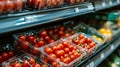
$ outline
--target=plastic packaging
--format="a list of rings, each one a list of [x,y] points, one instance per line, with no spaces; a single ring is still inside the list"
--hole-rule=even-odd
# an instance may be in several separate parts
[[[25,67],[35,67],[38,66],[38,67],[42,66],[40,67],[45,66],[49,67],[49,65],[43,63],[35,57],[29,54],[24,54],[20,56],[17,56],[9,60],[4,62],[2,65],[2,67],[9,67],[9,66],[13,67],[17,65],[21,66],[22,67],[22,66]]]
[[[1,6],[0,10],[0,14],[4,14],[9,13],[17,12],[21,11],[24,5],[24,2],[26,1],[22,0],[1,0],[0,3],[0,8]]]
[[[54,60],[59,63],[62,67],[70,67],[75,66],[73,65],[79,62],[83,59],[83,56],[84,58],[86,54],[84,50],[84,49],[81,48],[80,50],[79,47],[78,47],[72,43],[71,43],[64,39],[65,40],[60,40],[55,42],[48,45],[46,45],[39,49],[42,51],[43,55],[44,54],[48,57],[52,59],[53,60]],[[51,50],[52,48],[52,54],[48,52],[49,48]],[[54,48],[54,47],[59,47],[56,51]],[[58,46],[62,45],[61,46],[61,47]],[[72,49],[71,47],[72,45]],[[73,56],[72,54],[73,52]],[[73,57],[75,58],[72,58]]]

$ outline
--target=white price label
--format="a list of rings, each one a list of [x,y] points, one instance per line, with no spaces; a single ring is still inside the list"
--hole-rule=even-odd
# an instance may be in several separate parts
[[[103,2],[102,5],[104,8],[106,6],[105,2]]]
[[[90,67],[94,67],[94,63],[93,60],[90,64]]]
[[[104,53],[101,54],[101,59],[105,58],[104,57]]]
[[[78,13],[79,11],[80,13],[79,8],[75,8],[75,12]]]
[[[111,45],[111,50],[115,49],[114,48],[114,45]]]
[[[109,1],[109,4],[112,5],[112,1]]]

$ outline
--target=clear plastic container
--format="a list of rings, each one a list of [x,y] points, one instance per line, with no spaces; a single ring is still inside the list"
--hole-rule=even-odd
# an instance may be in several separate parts
[[[81,48],[80,50],[79,47],[78,47],[72,43],[67,41],[68,40],[62,39],[60,40],[55,42],[48,45],[46,45],[41,48],[40,49],[44,55],[45,55],[50,58],[52,59],[50,60],[55,60],[57,62],[63,67],[73,67],[74,65],[75,64],[80,62],[86,55],[86,54],[85,50]],[[52,52],[50,53],[46,50],[50,50],[48,49],[52,49]],[[54,47],[58,47],[56,51],[54,48]],[[64,46],[59,47],[60,45],[61,44]],[[71,45],[73,48],[70,48]],[[77,56],[76,54],[77,52]],[[60,52],[62,53],[59,53]],[[73,57],[75,58],[72,58]]]
[[[24,5],[25,0],[1,0],[0,3],[0,8],[1,6],[0,13],[0,14],[4,14],[9,13],[17,12],[21,11]]]
[[[5,45],[0,46],[0,65],[5,61],[15,56],[15,55],[19,55],[20,51],[19,54],[14,47],[12,45],[8,44],[3,44]]]
[[[74,35],[67,38],[66,39],[71,42],[77,45],[78,46],[80,46],[80,50],[82,46],[83,50],[84,48],[87,53],[86,57],[87,56],[88,56],[94,52],[97,46],[97,44],[93,38],[90,38],[92,37],[83,33],[78,33],[74,34]]]
[[[39,66],[43,67],[41,66],[48,67],[50,66],[48,65],[43,63],[34,56],[29,54],[22,54],[24,55],[14,57],[11,59],[7,61],[5,61],[2,65],[2,67],[13,67],[17,65],[19,65],[20,67],[24,66],[22,67],[37,67],[35,66],[41,67]]]

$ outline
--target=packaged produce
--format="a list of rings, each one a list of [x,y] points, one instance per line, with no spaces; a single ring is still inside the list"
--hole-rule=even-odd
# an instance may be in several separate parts
[[[21,11],[24,5],[24,2],[26,1],[22,0],[1,0],[0,3],[0,8],[1,6],[0,13],[1,14],[3,14],[16,12]]]
[[[15,50],[15,49],[12,45],[8,44],[7,44],[3,46],[0,46],[0,65],[5,61],[13,57],[17,54],[18,54]]]
[[[31,55],[28,54],[24,54],[20,56],[17,56],[9,60],[4,62],[2,65],[4,67],[17,67],[15,66],[20,67],[49,67],[49,65],[43,63],[35,57]]]
[[[84,49],[81,48],[80,50],[79,47],[78,47],[72,43],[71,43],[66,40],[60,40],[58,41],[57,41],[48,45],[46,45],[39,49],[42,51],[43,55],[44,54],[48,57],[52,59],[53,60],[54,60],[59,63],[62,67],[70,67],[75,66],[73,65],[81,61],[82,58],[85,57],[86,53],[85,53]]]

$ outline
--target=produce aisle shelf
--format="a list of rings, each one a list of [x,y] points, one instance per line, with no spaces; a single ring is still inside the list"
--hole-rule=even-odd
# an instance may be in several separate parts
[[[85,14],[92,12],[94,12],[93,9],[94,9],[92,4],[90,3],[87,4],[82,6],[77,6],[73,8],[68,9],[54,12],[49,12],[41,14],[37,15],[39,14],[34,15],[36,14],[32,15],[30,15],[19,17],[14,18],[2,19],[1,19],[0,23],[1,21],[0,26],[0,34],[3,33],[12,31],[25,28],[33,26],[42,24],[54,21],[61,20],[63,19],[72,17],[80,15]]]
[[[107,1],[102,1],[96,2],[94,3],[95,9],[95,11],[97,11],[109,8],[119,5],[120,5],[120,0],[105,0]]]

